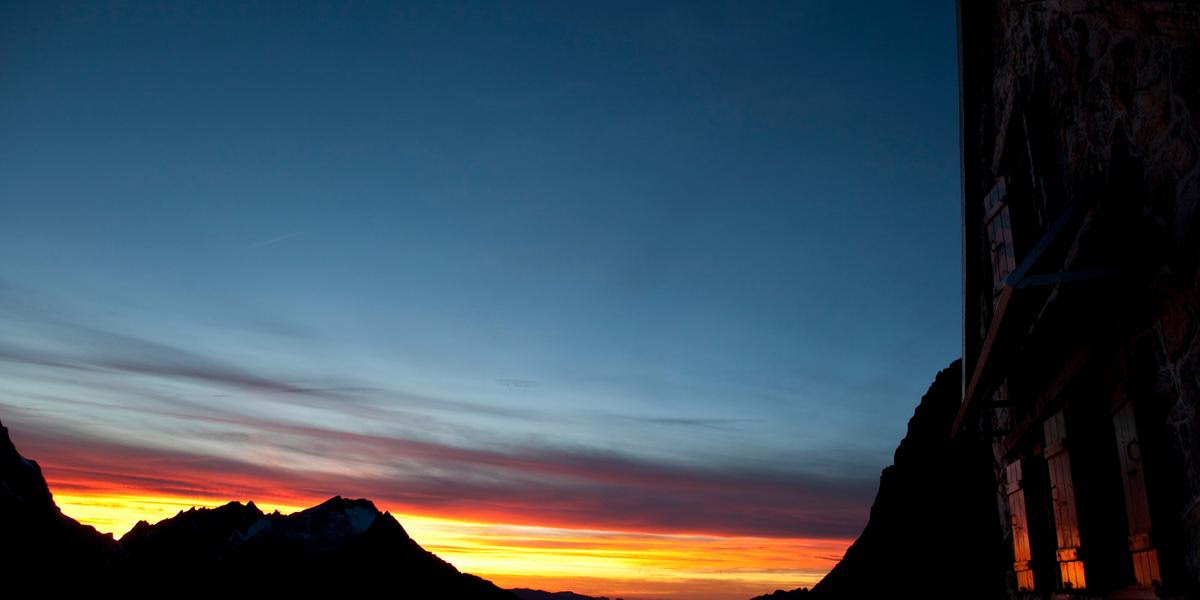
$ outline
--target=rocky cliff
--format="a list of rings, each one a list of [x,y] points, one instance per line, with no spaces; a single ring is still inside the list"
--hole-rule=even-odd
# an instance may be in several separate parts
[[[795,590],[758,597],[780,600],[815,596],[833,598],[876,598],[905,597],[906,591],[919,589],[921,598],[995,598],[1003,592],[1003,564],[1007,555],[999,531],[992,476],[990,446],[982,439],[967,437],[951,439],[949,433],[961,400],[961,367],[957,361],[938,374],[909,421],[907,433],[894,454],[894,463],[883,470],[879,488],[866,527],[838,564],[811,591]]]
[[[63,566],[78,565],[89,570],[103,568],[112,558],[117,549],[117,544],[110,535],[105,535],[62,514],[54,501],[37,463],[21,456],[11,441],[7,428],[0,424],[0,563],[18,578],[35,571],[54,571]]]

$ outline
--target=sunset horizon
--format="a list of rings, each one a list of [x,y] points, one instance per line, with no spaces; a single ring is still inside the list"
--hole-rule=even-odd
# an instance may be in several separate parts
[[[471,519],[469,507],[445,517],[418,506],[390,503],[377,497],[342,492],[341,497],[369,499],[382,510],[392,513],[419,544],[467,572],[484,577],[502,587],[565,591],[630,600],[645,598],[688,598],[743,599],[770,590],[813,586],[839,560],[854,538],[784,538],[704,531],[604,529],[604,522],[548,523],[539,515],[500,512]],[[296,513],[320,504],[332,496],[304,496],[286,488],[264,487],[259,496],[184,496],[155,493],[152,489],[138,488],[125,476],[89,479],[82,469],[48,461],[29,453],[40,465],[56,502],[64,514],[119,539],[141,520],[152,524],[194,508],[214,508],[231,502],[252,503],[264,512]],[[19,448],[39,448],[40,442],[28,443],[19,432],[12,435]],[[218,493],[223,487],[205,482],[197,487]]]
[[[0,226],[0,415],[21,454],[38,462],[63,514],[119,538],[141,519],[153,524],[190,507],[252,501],[265,512],[294,513],[334,497],[364,498],[392,514],[425,550],[495,584],[611,597],[731,600],[815,585],[835,565],[865,525],[879,480],[931,375],[957,356],[957,166],[954,6],[886,6],[866,21],[849,7],[712,3],[565,5],[533,2],[311,6],[11,4],[5,9],[6,95],[0,99],[0,195],[8,199]],[[872,96],[881,83],[892,88],[891,108],[881,111]],[[890,300],[876,302],[874,281],[888,282]],[[924,198],[916,211],[888,197]]]
[[[1200,600],[1200,2],[1091,0],[786,1],[691,0],[576,2],[509,0],[259,2],[0,0],[0,564],[14,574],[12,590],[138,598],[385,597],[413,600],[861,600],[912,596],[935,600]]]
[[[392,513],[419,544],[463,570],[485,578],[502,587],[565,591],[630,600],[649,598],[689,598],[744,599],[770,590],[813,586],[838,559],[854,539],[803,539],[701,534],[621,531],[474,521],[406,513],[376,502],[380,509]],[[231,502],[252,503],[264,512],[296,513],[329,499],[316,499],[301,506],[249,499],[194,499],[160,496],[54,494],[65,515],[119,538],[139,521],[155,522],[194,508],[214,508]]]

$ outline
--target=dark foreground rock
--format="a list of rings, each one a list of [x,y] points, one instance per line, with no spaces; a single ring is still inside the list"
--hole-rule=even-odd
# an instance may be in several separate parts
[[[90,569],[103,568],[112,558],[118,547],[112,536],[103,534],[62,514],[54,502],[37,463],[21,456],[10,439],[7,428],[0,424],[0,565],[10,568],[14,574],[25,572],[32,567],[52,568],[58,564],[85,565]]]
[[[906,597],[910,591],[924,598],[999,598],[1003,591],[1003,564],[1007,555],[999,530],[990,447],[978,437],[950,438],[950,431],[961,401],[961,370],[958,361],[939,373],[910,420],[907,433],[895,453],[894,464],[884,469],[867,526],[835,567],[811,590],[781,591],[755,599],[785,600],[791,598],[881,598]]]

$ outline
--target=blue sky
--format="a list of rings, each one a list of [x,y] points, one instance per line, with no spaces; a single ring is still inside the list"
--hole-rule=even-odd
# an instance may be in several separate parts
[[[874,486],[927,383],[960,352],[959,227],[954,15],[951,3],[559,3],[313,6],[285,11],[261,5],[87,6],[47,3],[0,4],[0,419],[65,444],[89,441],[279,465],[400,482],[463,467],[418,459],[404,464],[315,436],[303,452],[262,421],[524,456],[596,457],[717,474],[765,473],[797,495],[831,490],[818,505],[846,504],[846,515],[787,521],[791,533],[854,535],[864,520]]]

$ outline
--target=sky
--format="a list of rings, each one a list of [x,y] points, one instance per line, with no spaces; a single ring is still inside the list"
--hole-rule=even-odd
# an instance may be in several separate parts
[[[956,49],[952,2],[806,2],[400,3],[0,3],[0,415],[22,453],[39,461],[63,512],[119,536],[136,522],[237,498],[288,512],[337,495],[367,497],[398,516],[416,540],[463,569],[507,585],[640,598],[740,598],[816,582],[864,525],[878,480],[925,388],[960,351]]]

